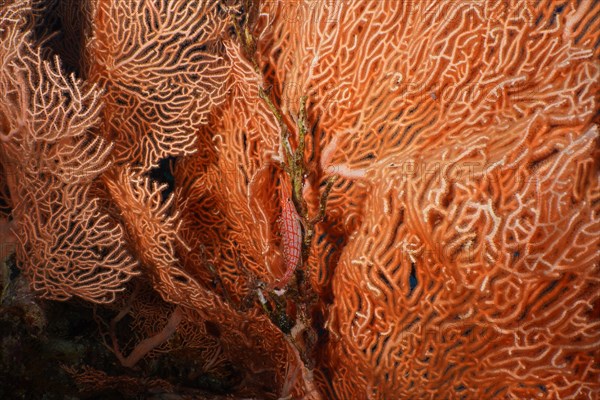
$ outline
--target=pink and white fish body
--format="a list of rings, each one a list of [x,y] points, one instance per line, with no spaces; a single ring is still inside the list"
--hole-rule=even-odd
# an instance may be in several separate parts
[[[282,246],[285,269],[284,274],[278,283],[285,285],[290,279],[295,270],[298,266],[301,258],[302,236],[302,230],[300,217],[291,199],[287,198],[282,198],[282,213],[278,221],[282,238]]]

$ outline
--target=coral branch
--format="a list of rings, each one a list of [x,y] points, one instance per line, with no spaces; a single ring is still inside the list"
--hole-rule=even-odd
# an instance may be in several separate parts
[[[177,306],[171,314],[165,326],[157,334],[138,343],[128,356],[123,356],[119,349],[115,331],[118,320],[114,319],[111,323],[111,339],[112,337],[114,351],[121,364],[125,367],[131,368],[135,366],[139,360],[140,360],[151,351],[171,338],[176,331],[183,318],[183,315],[180,308]]]

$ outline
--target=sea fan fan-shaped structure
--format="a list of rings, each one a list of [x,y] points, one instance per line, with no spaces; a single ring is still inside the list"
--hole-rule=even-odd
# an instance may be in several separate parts
[[[17,248],[19,258],[35,289],[48,298],[65,299],[75,296],[94,302],[113,302],[117,293],[124,291],[124,284],[136,273],[134,269],[137,263],[124,245],[123,230],[101,206],[98,198],[91,193],[94,179],[109,167],[110,144],[88,131],[98,121],[101,109],[99,89],[64,74],[58,57],[51,62],[44,59],[43,51],[34,44],[30,32],[32,18],[23,4],[15,3],[0,9],[2,21],[0,56],[1,125],[0,154],[6,185],[10,194],[9,204],[12,208],[11,216],[20,244]]]
[[[160,2],[148,0],[140,2],[96,1],[92,11],[92,37],[87,46],[87,74],[90,80],[101,85],[105,91],[104,99],[105,103],[102,134],[115,142],[114,154],[118,162],[137,163],[145,170],[157,166],[159,160],[165,157],[188,154],[194,150],[195,129],[205,123],[211,108],[223,102],[225,93],[224,82],[230,69],[218,52],[219,38],[226,26],[226,14],[220,12],[219,2],[202,1],[194,2]]]
[[[264,45],[284,100],[308,94],[307,112],[319,126],[323,174],[335,173],[345,178],[334,187],[328,209],[329,220],[343,226],[355,220],[359,227],[342,236],[343,250],[323,252],[312,260],[317,275],[331,276],[330,252],[339,258],[332,277],[333,301],[327,325],[331,334],[326,358],[338,398],[420,398],[428,396],[482,398],[542,396],[592,396],[597,390],[599,236],[597,103],[598,99],[598,3],[581,2],[566,9],[556,3],[508,2],[382,2],[333,3],[326,5],[270,3]],[[321,249],[335,248],[341,237],[323,232]],[[293,111],[298,103],[288,102]]]
[[[150,359],[177,359],[177,367],[193,363],[188,382],[203,374],[232,378],[227,389],[231,395],[265,398],[414,399],[595,398],[600,391],[600,94],[600,3],[596,1],[322,1],[136,1],[90,0],[80,75],[95,86],[67,76],[59,62],[48,63],[49,47],[65,50],[65,46],[31,39],[30,2],[20,0],[0,7],[3,16],[0,55],[0,153],[0,205],[12,211],[9,219],[0,218],[7,242],[19,238],[18,257],[34,288],[46,297],[62,301],[74,295],[93,303],[110,303],[109,346],[123,367],[132,368]],[[154,390],[197,394],[170,376],[114,376],[89,366],[70,370],[79,383],[136,394],[145,381]],[[41,168],[26,163],[31,156],[43,161]],[[129,323],[129,339],[119,328]]]

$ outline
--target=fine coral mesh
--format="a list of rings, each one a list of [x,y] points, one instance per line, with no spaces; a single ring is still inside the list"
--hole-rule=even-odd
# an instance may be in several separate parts
[[[318,122],[320,154],[326,156],[331,172],[345,177],[333,189],[328,206],[328,228],[317,237],[310,268],[336,272],[317,272],[333,281],[333,303],[327,324],[331,335],[328,360],[337,397],[419,397],[429,392],[441,396],[527,396],[551,392],[560,397],[570,393],[570,383],[586,375],[580,394],[596,391],[593,350],[600,337],[588,331],[599,322],[590,318],[590,308],[598,299],[598,204],[596,199],[597,167],[598,128],[591,124],[598,101],[598,3],[586,2],[566,7],[556,2],[381,2],[332,2],[322,6],[269,2],[264,8],[271,18],[261,32],[284,107],[296,112],[298,95],[308,95],[308,117]],[[354,221],[351,237],[336,232],[335,222]],[[574,328],[581,317],[589,322],[586,328]],[[584,374],[576,359],[591,367]],[[571,300],[560,298],[568,286]],[[547,329],[551,318],[558,322]]]
[[[36,293],[53,300],[82,299],[115,313],[109,346],[126,371],[121,377],[88,367],[68,370],[81,386],[117,391],[131,396],[175,392],[189,382],[170,382],[130,370],[140,364],[174,359],[192,382],[205,373],[230,383],[231,396],[247,398],[431,399],[593,398],[600,390],[600,139],[598,106],[600,99],[600,1],[467,1],[206,1],[160,0],[83,2],[80,15],[73,15],[72,0],[55,2],[16,0],[0,6],[0,225],[3,241],[17,239],[17,258]],[[164,159],[172,163],[166,185],[153,175]],[[44,21],[64,26],[56,36]],[[305,128],[304,153],[288,154],[299,148]],[[70,38],[77,38],[75,47],[62,42]],[[84,82],[63,71],[76,71]]]
[[[99,89],[63,72],[59,58],[44,59],[45,53],[32,43],[29,9],[16,2],[0,9],[0,16],[4,23],[1,31],[0,62],[4,67],[0,69],[2,144],[0,154],[4,174],[1,186],[6,185],[11,198],[13,224],[18,241],[17,256],[37,293],[46,298],[66,300],[74,296],[96,303],[110,303],[124,288],[124,284],[136,274],[137,262],[125,247],[124,230],[100,205],[100,200],[93,193],[93,180],[107,169],[111,145],[102,139],[91,134],[88,129],[98,123],[101,107]]]
[[[101,134],[115,142],[115,157],[117,161],[135,163],[145,170],[156,166],[159,160],[166,157],[189,154],[194,151],[195,130],[206,123],[211,108],[223,102],[225,94],[224,86],[229,70],[222,53],[219,36],[226,25],[226,20],[219,12],[219,3],[207,1],[189,3],[184,1],[173,3],[145,0],[140,3],[100,1],[93,7],[93,34],[86,46],[88,64],[86,73],[92,81],[100,83],[105,89],[104,100],[106,104]]]

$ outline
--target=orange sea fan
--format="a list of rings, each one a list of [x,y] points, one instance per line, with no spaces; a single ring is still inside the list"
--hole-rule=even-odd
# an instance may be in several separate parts
[[[247,386],[243,389],[253,393],[259,387],[271,396],[280,391],[305,395],[312,391],[312,381],[305,370],[295,349],[287,340],[284,335],[270,320],[255,309],[247,311],[239,311],[223,297],[194,279],[192,275],[183,269],[177,257],[175,242],[180,240],[179,233],[178,213],[170,213],[173,197],[162,203],[160,187],[150,185],[148,180],[125,168],[111,171],[114,175],[106,174],[106,183],[113,199],[118,206],[137,256],[141,261],[141,267],[152,286],[165,302],[177,305],[173,313],[181,313],[181,318],[171,330],[175,331],[181,323],[199,325],[219,340],[211,344],[218,348],[223,348],[225,359],[235,363],[246,376]],[[141,348],[134,349],[134,354],[144,355],[155,349],[156,343],[162,344],[165,340],[140,342]],[[123,359],[127,365],[138,358],[127,358]],[[193,334],[199,330],[192,329],[187,332]],[[172,325],[170,317],[165,326]],[[273,382],[266,387],[264,382]],[[183,339],[191,342],[190,337]],[[209,347],[204,352],[211,352]]]
[[[124,245],[123,230],[100,204],[99,199],[92,194],[93,179],[109,167],[108,156],[112,146],[89,131],[98,123],[101,110],[99,90],[63,73],[61,63],[57,57],[51,62],[45,59],[47,53],[32,43],[30,2],[15,2],[0,9],[2,23],[0,53],[0,161],[3,167],[3,177],[10,193],[9,200],[15,233],[21,245],[17,247],[18,258],[35,289],[44,297],[65,300],[75,295],[91,302],[103,303],[113,301],[117,293],[124,290],[124,285],[135,273],[136,262]]]
[[[433,396],[493,398],[504,395],[518,397],[547,393],[560,398],[577,393],[582,396],[597,392],[597,331],[598,251],[597,155],[599,134],[592,122],[598,110],[598,30],[600,6],[595,1],[564,6],[554,2],[339,2],[325,4],[268,2],[263,6],[260,49],[271,64],[269,73],[278,84],[283,104],[297,113],[295,97],[308,95],[307,112],[311,121],[318,121],[315,159],[322,164],[321,179],[335,173],[345,177],[332,192],[328,209],[329,224],[336,220],[350,228],[342,237],[323,231],[318,247],[329,257],[312,257],[312,268],[328,277],[339,252],[323,249],[347,242],[333,276],[333,302],[327,324],[332,335],[326,363],[332,371],[334,388],[340,398],[428,397]]]
[[[0,7],[0,141],[1,207],[11,209],[10,219],[0,218],[1,237],[19,241],[17,256],[34,287],[46,298],[64,300],[72,297],[122,307],[110,326],[113,351],[123,366],[132,368],[145,357],[167,356],[185,372],[189,362],[197,367],[187,380],[206,372],[224,377],[232,365],[239,382],[235,394],[260,398],[350,399],[431,398],[593,398],[600,390],[600,114],[600,2],[590,0],[562,3],[553,0],[461,1],[156,1],[95,0],[81,5],[91,13],[83,61],[69,53],[69,64],[96,87],[66,75],[58,59],[50,64],[47,47],[63,49],[58,42],[33,43],[31,1],[17,1]],[[324,220],[315,224],[312,243],[303,243],[299,265],[286,268],[290,242],[278,219],[295,210],[317,216],[324,192],[328,192]],[[77,375],[80,382],[134,394],[145,384],[167,393],[177,390],[177,382],[110,375],[85,367]],[[285,148],[298,149],[301,129],[306,128],[304,154],[297,155],[302,174],[296,178]],[[159,184],[152,173],[168,157],[173,185]],[[302,219],[302,241],[313,227]]]
[[[598,207],[586,202],[573,209],[575,181],[568,177],[580,162],[589,162],[598,135],[595,127],[574,141],[547,164],[537,177],[519,181],[518,170],[490,170],[482,174],[444,177],[443,172],[406,176],[399,167],[396,172],[388,169],[385,180],[377,180],[366,205],[373,210],[343,252],[334,283],[334,299],[346,298],[345,302],[334,302],[329,325],[334,337],[330,363],[343,366],[347,374],[363,378],[363,388],[376,397],[395,391],[408,396],[434,385],[431,393],[452,395],[487,396],[491,393],[505,393],[519,397],[548,391],[562,397],[571,391],[568,381],[578,381],[580,394],[595,392],[598,370],[592,366],[600,338],[596,331],[600,322],[592,318],[598,295]],[[340,393],[344,390],[348,375],[340,375],[337,383]],[[584,360],[590,368],[585,370],[568,360]],[[460,165],[459,158],[444,164]],[[352,356],[347,351],[348,347],[357,349]]]
[[[238,298],[248,293],[249,281],[254,279],[254,290],[258,281],[269,285],[283,273],[282,252],[278,244],[276,217],[280,213],[278,181],[283,178],[280,162],[279,133],[276,121],[258,95],[261,79],[244,57],[233,40],[225,42],[228,56],[232,61],[232,72],[228,83],[229,97],[226,103],[216,111],[207,128],[201,129],[198,140],[200,161],[194,157],[184,160],[185,166],[177,167],[176,178],[182,185],[182,195],[186,202],[186,211],[196,216],[185,224],[189,238],[201,236],[208,239],[200,244],[204,250],[212,253],[204,255],[214,262],[215,267],[231,295]],[[196,179],[189,179],[191,168],[195,171]]]
[[[87,45],[87,75],[91,81],[99,83],[105,89],[104,100],[106,104],[101,134],[115,142],[114,156],[119,163],[140,164],[143,170],[155,167],[161,158],[191,154],[194,150],[195,130],[206,123],[211,108],[225,100],[225,83],[230,69],[220,53],[220,37],[227,23],[227,16],[218,2],[207,1],[191,2],[182,1],[162,2],[147,0],[140,2],[125,2],[102,0],[94,2],[92,15],[93,33]]]

